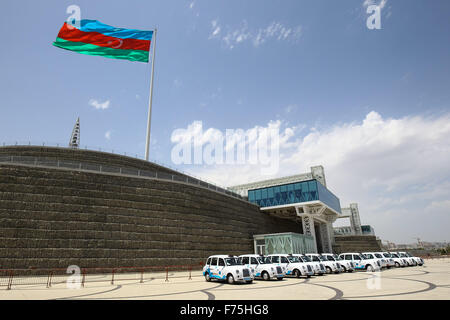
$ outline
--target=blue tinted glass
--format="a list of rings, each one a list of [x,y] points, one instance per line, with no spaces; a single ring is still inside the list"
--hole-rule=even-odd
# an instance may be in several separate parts
[[[295,195],[294,191],[289,191],[288,193],[289,203],[295,203]]]
[[[308,183],[309,182],[302,182],[302,192],[309,192]]]
[[[295,202],[301,202],[301,190],[295,190]]]
[[[294,203],[313,201],[319,200],[331,208],[340,213],[340,201],[336,196],[319,182],[314,180],[297,183],[286,184],[284,185],[257,189],[248,191],[248,197],[250,201],[263,207],[280,205]]]
[[[264,199],[268,198],[267,197],[267,189],[266,188],[261,190],[262,192],[261,198]]]

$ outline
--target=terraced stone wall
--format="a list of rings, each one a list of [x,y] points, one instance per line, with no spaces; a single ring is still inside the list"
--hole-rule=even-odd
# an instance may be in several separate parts
[[[351,252],[377,252],[382,251],[381,245],[381,241],[377,240],[376,236],[369,235],[361,236],[351,235],[346,236],[335,236],[335,243],[333,247],[334,252],[338,253]]]
[[[273,218],[259,211],[258,207],[250,203],[198,186],[178,182],[72,170],[42,168],[22,165],[0,164],[0,268],[65,268],[73,264],[84,267],[155,266],[197,264],[204,261],[207,256],[214,254],[241,254],[254,252],[252,234],[283,232],[299,232],[301,226],[290,221]],[[89,153],[81,157],[76,151],[66,159],[86,161],[86,157],[105,162],[103,155]],[[127,165],[136,165],[140,160],[121,159],[112,154],[107,160],[109,164],[128,160]],[[55,150],[57,158],[65,156],[64,152]],[[37,156],[41,151],[29,150],[28,154],[33,153]],[[0,153],[6,153],[4,148],[0,148]],[[25,155],[26,149],[18,154]]]

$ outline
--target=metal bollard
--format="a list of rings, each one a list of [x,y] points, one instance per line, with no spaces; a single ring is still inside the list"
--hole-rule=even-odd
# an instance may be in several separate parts
[[[111,283],[113,286],[114,282],[114,279],[115,269],[112,269],[112,278]]]
[[[6,291],[7,290],[11,290],[12,282],[13,282],[14,272],[11,270],[9,274],[10,276],[8,280],[8,283]]]
[[[82,274],[83,274],[82,279],[82,283],[81,284],[84,289],[85,279],[85,269],[83,269]]]
[[[166,267],[166,277],[165,282],[166,282],[170,281],[168,279],[168,267]]]
[[[51,283],[53,272],[54,271],[51,271],[48,276],[47,283],[47,288],[50,288],[51,287]]]
[[[144,271],[142,268],[141,272],[141,276],[140,283],[143,283],[143,275]]]
[[[192,266],[189,266],[189,276],[188,280],[192,280],[191,274],[192,268]]]

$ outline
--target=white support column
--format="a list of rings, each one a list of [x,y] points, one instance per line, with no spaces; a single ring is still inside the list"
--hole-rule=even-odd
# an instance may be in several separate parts
[[[320,227],[319,228],[320,232],[320,236],[322,245],[322,250],[326,253],[332,253],[332,248],[331,239],[330,235],[329,228],[330,223],[320,223]]]
[[[360,219],[358,206],[357,203],[351,203],[350,206],[350,210],[351,214],[350,219],[352,229],[356,235],[360,235],[362,234],[361,225]]]
[[[321,223],[319,226],[320,233],[320,237],[322,244],[322,248],[323,252],[327,253],[331,253],[331,245],[330,236],[328,230],[328,223]]]
[[[302,220],[303,232],[305,235],[309,235],[313,237],[314,241],[314,249],[316,254],[317,252],[317,242],[314,225],[314,218],[309,214],[305,214],[303,215],[302,216]]]
[[[327,224],[328,231],[330,242],[330,249],[333,250],[333,244],[335,244],[335,239],[333,226],[332,222],[331,222]],[[330,253],[333,253],[331,250]]]

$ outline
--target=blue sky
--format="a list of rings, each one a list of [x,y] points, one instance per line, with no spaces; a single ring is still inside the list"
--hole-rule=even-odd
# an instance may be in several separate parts
[[[113,26],[146,30],[158,28],[152,123],[151,159],[171,165],[171,133],[178,128],[186,128],[195,121],[202,121],[204,129],[253,128],[277,121],[282,131],[289,127],[295,133],[288,139],[304,146],[305,138],[315,133],[321,136],[316,145],[342,131],[358,127],[376,123],[386,130],[399,122],[406,128],[418,128],[407,136],[404,130],[396,136],[378,137],[382,141],[400,139],[400,145],[392,150],[382,143],[370,160],[382,159],[390,149],[396,160],[386,164],[382,161],[353,172],[363,147],[369,145],[370,137],[356,149],[346,150],[345,165],[339,152],[307,161],[292,148],[284,153],[285,165],[278,176],[309,171],[309,165],[324,164],[330,186],[344,204],[359,202],[363,221],[372,223],[385,239],[409,242],[423,231],[423,239],[448,240],[450,202],[447,195],[436,196],[436,190],[429,191],[432,198],[420,203],[413,231],[399,234],[391,228],[392,214],[383,220],[379,217],[390,210],[399,220],[418,206],[409,202],[381,205],[395,193],[396,199],[413,195],[415,191],[404,191],[415,186],[420,189],[423,177],[435,179],[439,186],[447,190],[450,174],[445,163],[450,160],[447,141],[450,131],[442,129],[450,110],[450,18],[450,4],[447,0],[421,1],[393,0],[373,1],[199,1],[31,1],[3,1],[0,31],[3,43],[0,53],[1,91],[0,143],[28,142],[66,145],[77,116],[81,117],[81,145],[144,156],[150,68],[148,64],[81,55],[56,48],[51,45],[67,16],[66,9],[71,4],[79,5],[83,19],[96,19]],[[404,149],[425,152],[430,144],[441,152],[439,165],[418,160],[404,176],[415,176],[416,180],[403,179],[397,190],[375,182],[385,179],[373,170],[384,170],[383,165],[393,165],[391,176],[400,171],[407,160],[398,157]],[[255,174],[239,175],[240,181],[222,173],[249,172],[249,168],[228,168],[183,166],[179,168],[225,185],[259,179]],[[445,212],[437,218],[446,227],[437,232],[431,225],[426,233],[420,225],[419,213],[431,206],[436,206]],[[366,26],[366,6],[371,2],[382,5],[382,30],[369,30]],[[438,137],[430,136],[420,144],[421,130],[440,130]],[[350,175],[361,176],[350,188],[345,180]],[[94,109],[92,102],[104,103],[105,109]],[[424,175],[418,174],[431,166],[437,170]]]

